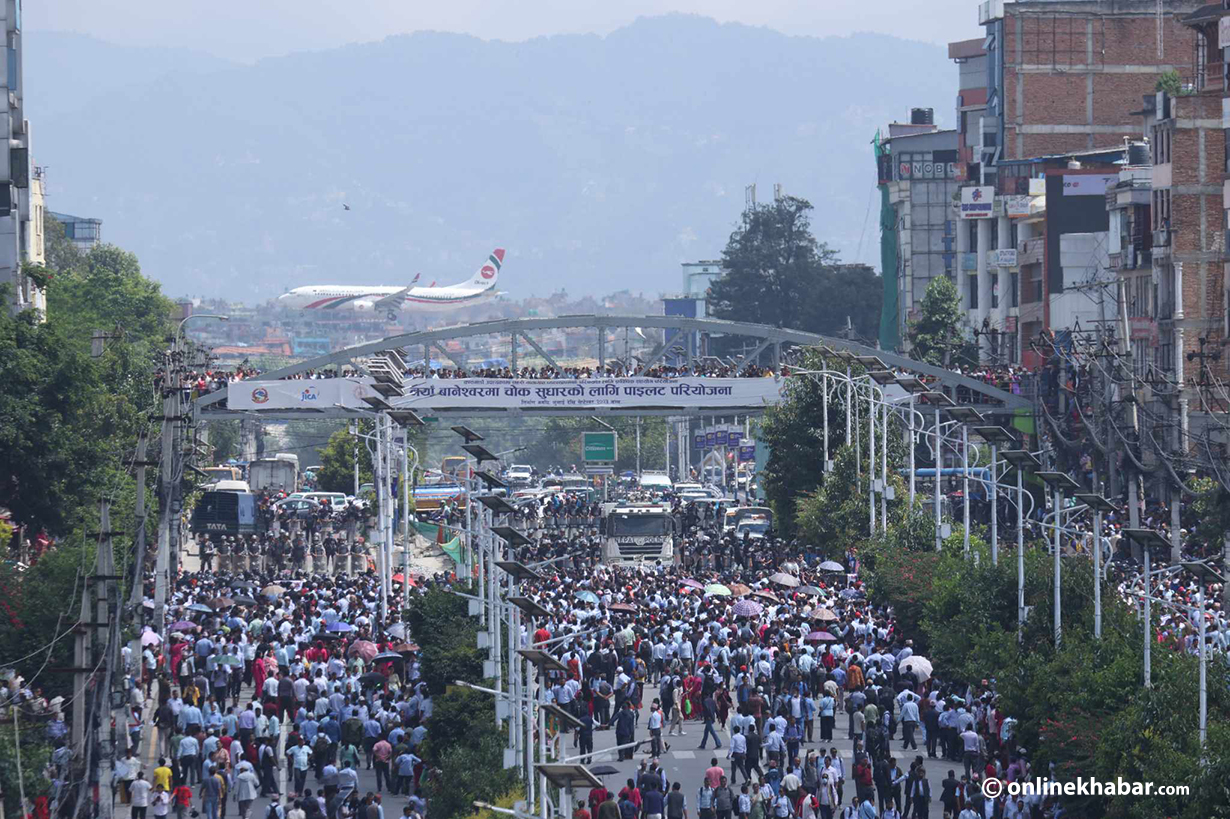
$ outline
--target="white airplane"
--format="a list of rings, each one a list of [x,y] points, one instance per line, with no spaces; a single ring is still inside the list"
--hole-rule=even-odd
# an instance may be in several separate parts
[[[504,249],[497,247],[469,280],[459,284],[437,288],[434,281],[428,287],[416,286],[419,275],[407,287],[387,286],[356,286],[334,285],[306,286],[293,289],[278,297],[278,301],[286,307],[310,310],[352,309],[360,312],[387,310],[389,319],[395,321],[398,311],[405,307],[425,311],[440,311],[478,304],[499,294],[495,289],[505,253]]]

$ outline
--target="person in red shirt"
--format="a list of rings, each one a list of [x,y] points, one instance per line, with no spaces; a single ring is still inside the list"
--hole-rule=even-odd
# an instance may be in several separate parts
[[[584,800],[578,800],[576,804],[576,808],[573,813],[573,819],[591,819],[591,814],[586,808],[586,804]]]
[[[182,784],[173,789],[173,806],[177,819],[184,819],[186,813],[190,809],[193,795],[191,788]]]
[[[549,631],[541,627],[534,632],[533,639],[533,643],[541,643],[551,639],[551,635]]]

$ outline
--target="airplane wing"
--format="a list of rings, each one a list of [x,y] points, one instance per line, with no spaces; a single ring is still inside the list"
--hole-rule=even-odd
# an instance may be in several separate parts
[[[413,289],[413,285],[404,288],[395,293],[386,296],[374,302],[374,308],[379,309],[386,309],[395,308],[400,309],[403,305],[405,299]]]

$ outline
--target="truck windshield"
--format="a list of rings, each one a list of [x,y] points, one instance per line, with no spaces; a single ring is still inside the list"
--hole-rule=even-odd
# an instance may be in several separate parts
[[[665,515],[627,514],[615,513],[612,517],[612,536],[639,536],[663,535],[669,533],[669,518]]]

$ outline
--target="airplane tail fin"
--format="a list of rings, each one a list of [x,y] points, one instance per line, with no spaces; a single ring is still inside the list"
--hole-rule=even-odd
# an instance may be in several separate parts
[[[489,289],[495,287],[504,258],[505,250],[497,247],[475,273],[467,283],[469,285]]]

